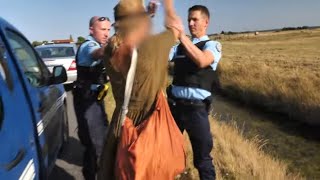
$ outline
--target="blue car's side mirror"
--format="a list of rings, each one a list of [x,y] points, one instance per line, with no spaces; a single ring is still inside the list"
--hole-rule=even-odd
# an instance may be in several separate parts
[[[67,76],[66,69],[62,66],[55,66],[53,69],[53,71],[52,84],[58,84],[63,83],[67,81]]]

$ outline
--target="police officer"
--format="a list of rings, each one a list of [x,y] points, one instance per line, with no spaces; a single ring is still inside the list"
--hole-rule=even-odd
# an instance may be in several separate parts
[[[101,153],[107,129],[107,119],[103,101],[99,101],[98,98],[101,88],[106,81],[106,77],[104,71],[104,66],[101,59],[103,58],[104,53],[104,49],[107,43],[111,26],[110,20],[105,17],[99,17],[95,16],[90,19],[89,27],[90,33],[86,40],[79,48],[76,56],[77,72],[77,79],[73,90],[74,102],[74,106],[78,124],[78,133],[81,143],[84,145],[85,149],[83,160],[83,174],[86,180],[90,180],[94,179],[97,171],[97,161]]]
[[[192,36],[192,41],[183,33],[181,34],[180,39],[181,44],[172,48],[170,56],[175,65],[174,68],[173,83],[168,89],[168,96],[171,110],[177,124],[182,132],[186,130],[190,138],[193,150],[194,162],[195,167],[198,169],[201,180],[211,180],[215,179],[215,172],[210,153],[213,147],[213,143],[208,116],[213,94],[212,91],[215,73],[214,72],[221,57],[221,45],[219,42],[210,40],[206,33],[209,24],[210,14],[206,6],[198,5],[189,8],[189,18],[188,16],[189,29]]]

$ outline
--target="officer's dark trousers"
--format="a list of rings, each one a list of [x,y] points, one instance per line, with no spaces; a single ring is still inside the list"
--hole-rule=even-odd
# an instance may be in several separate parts
[[[107,119],[106,114],[104,108],[103,102],[98,102],[96,96],[92,91],[84,89],[78,88],[73,89],[74,103],[74,107],[77,119],[78,125],[78,135],[81,142],[84,145],[85,149],[83,160],[83,174],[86,180],[94,180],[97,170],[97,160],[101,154],[102,150],[107,129]]]
[[[213,147],[213,141],[212,136],[210,131],[210,127],[208,117],[208,113],[206,109],[205,105],[201,106],[196,106],[177,103],[176,105],[170,104],[171,110],[174,118],[182,133],[185,129],[189,135],[192,146],[194,159],[194,166],[198,169],[201,180],[215,180],[215,171],[210,154]]]

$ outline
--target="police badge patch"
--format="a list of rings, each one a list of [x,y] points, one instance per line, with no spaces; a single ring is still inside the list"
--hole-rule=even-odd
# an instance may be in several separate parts
[[[222,47],[221,43],[217,43],[216,46],[217,51],[220,52],[222,51]]]
[[[98,46],[97,45],[97,44],[93,42],[91,42],[87,45],[90,47]]]

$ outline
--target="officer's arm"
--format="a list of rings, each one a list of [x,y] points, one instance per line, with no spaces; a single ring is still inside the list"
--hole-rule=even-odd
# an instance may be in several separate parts
[[[180,35],[184,30],[182,21],[181,21],[180,17],[178,17],[174,8],[174,5],[173,0],[164,0],[163,3],[164,3],[165,17],[165,24],[167,28],[167,29],[171,29],[174,35],[176,41],[177,41]]]
[[[208,50],[203,50],[205,51],[200,50],[197,46],[195,46],[189,38],[184,34],[180,36],[180,40],[184,47],[185,47],[187,54],[200,68],[204,68],[209,66],[210,65],[214,62],[215,58],[212,52]]]
[[[104,57],[105,47],[107,46],[104,46],[100,48],[95,50],[91,53],[91,55],[94,60],[98,60],[103,58]]]

